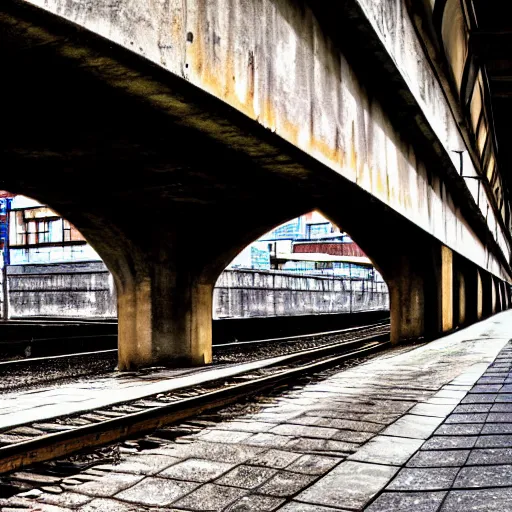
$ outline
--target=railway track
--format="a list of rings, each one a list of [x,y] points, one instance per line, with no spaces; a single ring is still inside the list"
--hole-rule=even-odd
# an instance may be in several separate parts
[[[291,346],[308,340],[312,341],[319,338],[333,337],[339,335],[345,336],[358,335],[365,332],[372,332],[389,326],[389,319],[386,319],[373,324],[348,328],[337,330],[320,332],[307,334],[248,341],[239,341],[213,345],[213,349],[214,353],[224,353],[236,350],[243,350],[281,345],[287,345]],[[13,369],[32,366],[48,362],[71,361],[78,358],[82,359],[95,356],[110,356],[114,357],[117,353],[117,349],[105,349],[107,350],[89,351],[85,351],[76,353],[24,358],[4,361],[0,361],[0,372],[5,372]],[[79,339],[90,338],[95,338],[95,336],[83,336]],[[42,342],[47,341],[47,339],[39,339],[34,342]],[[118,335],[102,335],[99,337],[110,337]],[[66,339],[72,340],[77,337],[71,337]],[[57,338],[47,338],[53,340]]]
[[[69,416],[54,417],[50,420],[19,425],[5,429],[0,434],[0,474],[11,472],[42,462],[73,454],[83,450],[101,446],[124,439],[132,438],[159,428],[194,416],[207,410],[219,408],[280,384],[296,381],[298,377],[332,367],[351,359],[365,357],[388,346],[388,326],[381,326],[381,334],[358,335],[357,339],[329,344],[278,357],[258,369],[235,375],[229,378],[177,390],[119,403]]]
[[[221,344],[214,344],[213,347],[216,350],[252,347],[259,347],[264,345],[287,344],[295,344],[304,340],[320,338],[328,336],[333,336],[341,334],[359,333],[374,329],[379,329],[383,327],[389,327],[389,317],[379,322],[364,326],[359,326],[337,330],[328,331],[282,337],[248,341],[240,341]]]

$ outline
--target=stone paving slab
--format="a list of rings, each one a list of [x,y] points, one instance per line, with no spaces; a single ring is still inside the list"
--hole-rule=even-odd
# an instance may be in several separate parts
[[[363,463],[354,461],[347,461],[342,463],[311,487],[298,495],[297,499],[304,502],[337,507],[341,505],[345,508],[358,510],[362,509],[369,500],[384,487],[397,472],[398,468],[384,465]]]
[[[348,457],[349,460],[353,460],[378,464],[401,466],[407,462],[413,453],[417,451],[423,443],[421,440],[403,438],[384,435],[378,435],[363,446],[353,454]]]
[[[316,512],[369,510],[373,512],[395,511],[435,512],[471,510],[468,506],[484,506],[490,498],[506,511],[511,499],[512,463],[508,463],[512,442],[512,429],[507,433],[509,408],[491,410],[494,405],[508,405],[507,370],[503,382],[489,383],[497,366],[489,366],[499,354],[499,370],[512,366],[512,347],[503,349],[512,333],[512,312],[504,312],[476,325],[421,347],[383,354],[357,366],[337,372],[324,372],[324,377],[304,386],[300,385],[257,403],[250,403],[222,420],[222,416],[204,415],[194,419],[195,431],[134,455],[123,453],[121,463],[98,466],[51,485],[64,491],[58,495],[44,490],[44,484],[33,484],[40,494],[14,497],[0,501],[3,511],[13,507],[61,511],[174,511],[178,510]],[[471,393],[473,386],[499,385],[497,392]],[[474,494],[473,501],[465,496],[468,491]],[[508,462],[496,464],[500,456]],[[493,488],[481,489],[482,484]]]

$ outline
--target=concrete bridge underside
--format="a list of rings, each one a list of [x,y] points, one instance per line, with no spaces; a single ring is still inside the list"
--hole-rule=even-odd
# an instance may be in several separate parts
[[[321,13],[317,15],[305,4],[294,7],[286,2],[260,2],[273,6],[274,33],[265,35],[267,47],[260,56],[246,52],[247,65],[261,71],[277,41],[290,41],[290,35],[275,33],[276,27],[291,26],[296,38],[312,36],[301,49],[302,69],[290,83],[276,75],[269,78],[272,98],[291,96],[296,105],[293,113],[262,102],[257,77],[252,85],[253,97],[240,102],[232,97],[239,76],[246,77],[246,72],[231,68],[232,81],[216,93],[206,85],[205,63],[191,57],[178,74],[175,61],[154,63],[136,34],[137,17],[132,17],[133,45],[120,41],[112,20],[112,41],[97,34],[89,11],[74,12],[65,1],[56,12],[86,27],[81,27],[25,2],[6,0],[0,8],[0,36],[4,135],[0,152],[1,188],[33,197],[49,205],[76,225],[102,257],[115,278],[118,297],[120,370],[151,364],[203,364],[211,361],[212,291],[218,275],[243,247],[276,225],[316,207],[349,232],[381,271],[390,288],[393,341],[435,336],[509,306],[509,248],[506,235],[495,235],[459,178],[441,144],[428,139],[433,136],[396,74],[394,83],[385,56],[361,43],[369,35],[354,18],[346,18],[345,40],[319,34]],[[182,45],[225,43],[239,49],[255,34],[246,30],[225,34],[215,42],[208,19],[203,17],[193,32],[181,26]],[[190,16],[205,6],[199,2],[187,2]],[[297,127],[302,119],[309,134],[306,142]],[[318,70],[308,77],[307,59]],[[188,14],[170,6],[176,18]],[[252,26],[257,26],[259,12],[253,12]],[[51,11],[59,2],[46,2]],[[159,24],[148,31],[166,29]],[[244,107],[252,100],[252,113]],[[494,233],[502,226],[496,221]]]

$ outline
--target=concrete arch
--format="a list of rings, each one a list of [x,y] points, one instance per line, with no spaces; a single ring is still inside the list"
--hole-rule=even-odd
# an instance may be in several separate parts
[[[449,163],[430,149],[437,145],[424,136],[414,145],[406,129],[390,113],[395,104],[370,94],[359,75],[310,12],[287,25],[287,17],[297,12],[297,5],[281,1],[282,11],[275,11],[275,23],[292,31],[289,39],[294,42],[304,28],[321,43],[324,66],[315,66],[309,43],[302,43],[307,90],[314,91],[315,71],[322,76],[322,102],[311,99],[311,123],[305,124],[299,87],[275,89],[284,108],[265,108],[266,115],[274,116],[269,130],[242,109],[234,108],[184,77],[51,14],[19,2],[8,0],[0,11],[0,43],[4,49],[4,69],[9,78],[0,83],[4,103],[3,120],[9,127],[0,156],[1,168],[15,171],[1,175],[0,187],[37,198],[74,223],[103,258],[115,278],[118,295],[121,370],[147,364],[203,364],[211,361],[211,293],[216,277],[240,249],[275,225],[316,207],[347,230],[374,261],[391,288],[393,341],[432,336],[454,329],[453,298],[454,250],[466,255],[475,270],[485,267],[505,280],[509,269],[494,239],[487,237],[488,226],[479,219],[441,170]],[[291,127],[299,125],[316,133],[308,146]],[[287,105],[293,105],[294,124],[287,123]],[[264,48],[272,58],[282,55],[271,46]],[[482,270],[483,287],[490,287],[487,271]],[[392,238],[405,240],[407,244],[391,245]]]

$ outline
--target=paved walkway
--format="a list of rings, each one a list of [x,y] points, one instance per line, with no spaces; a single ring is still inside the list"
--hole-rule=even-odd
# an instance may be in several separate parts
[[[512,365],[512,350],[507,346],[493,365],[488,367],[507,344],[512,332],[512,311],[507,311],[469,328],[405,353],[381,357],[243,408],[237,416],[216,423],[196,421],[206,427],[155,448],[132,454],[123,453],[121,464],[98,466],[63,481],[34,485],[38,489],[2,502],[4,512],[15,506],[44,512],[91,511],[139,512],[150,510],[243,511],[320,512],[347,510],[434,512],[440,510],[492,510],[511,510],[512,484],[512,450],[507,443],[512,436],[512,414],[501,408],[507,405],[508,373]],[[480,503],[489,508],[471,508]],[[485,486],[479,492],[467,490]]]
[[[388,485],[383,494],[366,510],[373,512],[404,510],[455,512],[478,511],[512,511],[512,344],[510,341],[496,359],[454,410],[408,462]]]

